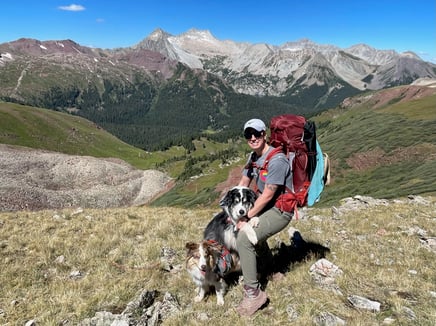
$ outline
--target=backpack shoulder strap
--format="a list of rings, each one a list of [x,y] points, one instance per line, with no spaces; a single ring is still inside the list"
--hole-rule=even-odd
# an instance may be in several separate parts
[[[281,147],[277,147],[272,150],[268,154],[261,169],[267,171],[268,165],[271,160],[276,154],[281,153],[285,154],[284,153],[283,149]],[[292,192],[292,190],[287,187],[285,185],[282,190],[283,194],[285,192]]]
[[[244,168],[247,169],[258,168],[256,169],[263,170],[267,170],[268,165],[273,156],[279,153],[283,152],[281,148],[273,148],[268,154],[263,163],[262,166],[257,165],[257,163],[252,160],[252,156],[250,157],[250,159]],[[259,193],[259,190],[256,183],[253,186],[253,190],[257,193]],[[254,152],[253,151],[252,155],[254,154]]]
[[[278,147],[275,147],[277,148],[273,148],[268,154],[267,157],[266,157],[261,169],[263,170],[267,170],[268,165],[273,156],[279,153],[283,153],[283,152],[282,148]]]
[[[253,159],[253,156],[257,155],[254,153],[256,152],[251,152],[250,155],[250,157],[247,163],[244,167],[245,169],[256,168],[258,167],[256,163]]]
[[[251,153],[250,158],[248,162],[244,167],[246,169],[252,168],[256,168],[264,170],[266,170],[270,161],[273,156],[279,153],[283,153],[283,150],[279,147],[275,148],[273,148],[268,154],[264,161],[262,166],[257,165],[257,164],[253,159],[254,152]]]

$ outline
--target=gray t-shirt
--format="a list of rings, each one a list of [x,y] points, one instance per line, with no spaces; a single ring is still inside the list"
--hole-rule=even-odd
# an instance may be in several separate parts
[[[260,157],[257,157],[256,153],[252,152],[247,160],[247,164],[243,171],[243,175],[247,176],[255,181],[258,188],[261,193],[263,192],[266,183],[282,186],[287,185],[285,186],[293,191],[291,170],[289,162],[284,153],[275,154],[271,159],[266,170],[261,170],[267,156],[274,149],[271,145],[269,149],[265,154]],[[251,162],[255,163],[254,168]]]

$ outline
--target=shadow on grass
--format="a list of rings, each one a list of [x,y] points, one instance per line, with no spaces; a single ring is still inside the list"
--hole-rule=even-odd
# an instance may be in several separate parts
[[[274,255],[274,267],[271,273],[278,273],[276,272],[284,273],[289,272],[292,268],[292,266],[298,263],[305,262],[312,259],[318,259],[325,258],[326,254],[330,252],[329,248],[317,243],[304,240],[300,232],[296,230],[290,239],[290,245],[286,245],[285,243],[281,243],[279,247],[276,249],[276,253]]]
[[[296,230],[290,239],[290,244],[281,243],[277,248],[272,248],[273,258],[272,256],[273,261],[268,261],[268,258],[259,259],[258,271],[261,276],[260,281],[263,287],[264,287],[273,276],[278,273],[285,274],[290,271],[295,264],[306,262],[313,259],[319,259],[324,258],[330,251],[330,249],[320,244],[304,240],[300,232]],[[238,284],[241,273],[239,271],[225,276],[225,280],[229,286],[234,286]]]

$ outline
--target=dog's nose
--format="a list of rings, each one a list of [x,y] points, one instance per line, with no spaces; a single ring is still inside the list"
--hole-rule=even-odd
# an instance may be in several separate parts
[[[245,210],[243,209],[242,208],[239,212],[240,215],[242,216],[246,214]]]
[[[200,267],[202,271],[206,271],[206,265],[201,265],[201,267]]]

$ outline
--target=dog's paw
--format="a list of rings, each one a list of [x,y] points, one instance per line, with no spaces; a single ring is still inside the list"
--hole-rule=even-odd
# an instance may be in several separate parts
[[[259,217],[255,216],[256,217],[252,217],[251,220],[250,218],[248,223],[253,227],[257,227],[259,224]]]
[[[258,241],[257,236],[254,230],[250,224],[245,224],[241,230],[247,234],[247,237],[252,244],[255,245],[256,245]]]
[[[200,286],[197,290],[198,292],[196,293],[198,293],[194,298],[194,302],[201,302],[204,298],[206,293],[204,289],[201,287]]]
[[[198,302],[197,303],[202,301],[203,300],[203,296],[198,295],[194,297],[194,302]]]
[[[224,298],[221,296],[217,296],[217,305],[221,306],[224,305]]]

